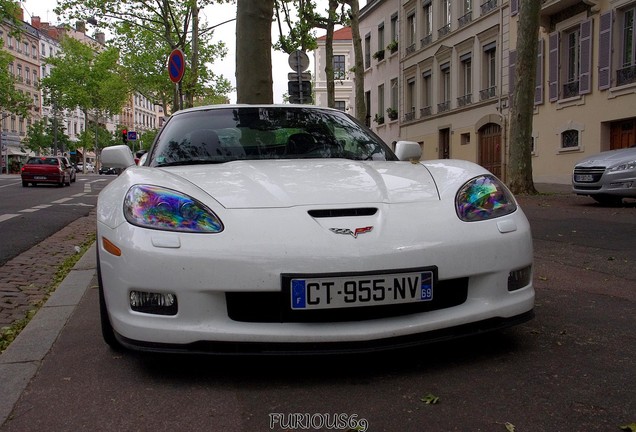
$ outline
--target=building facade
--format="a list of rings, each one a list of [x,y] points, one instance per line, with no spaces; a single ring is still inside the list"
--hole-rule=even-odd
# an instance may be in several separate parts
[[[351,69],[355,64],[355,59],[353,49],[352,33],[350,27],[345,27],[338,30],[334,31],[333,42],[333,65],[335,85],[335,108],[345,111],[351,114],[355,113],[355,105],[353,85],[353,73]],[[327,82],[325,69],[326,67],[326,37],[324,36],[317,39],[318,46],[314,53],[314,94],[315,98],[314,103],[319,106],[327,106]]]

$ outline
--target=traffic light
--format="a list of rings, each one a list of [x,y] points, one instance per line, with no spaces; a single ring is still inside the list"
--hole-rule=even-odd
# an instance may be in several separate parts
[[[122,132],[122,142],[125,144],[127,144],[128,138],[128,133],[127,129],[123,129]]]

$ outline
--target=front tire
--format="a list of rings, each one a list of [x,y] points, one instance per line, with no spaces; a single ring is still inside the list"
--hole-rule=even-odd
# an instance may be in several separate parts
[[[99,301],[100,319],[102,336],[107,345],[112,349],[116,351],[122,351],[123,347],[118,341],[115,335],[115,332],[109,319],[107,307],[103,290],[103,286],[100,266],[99,253],[97,250],[97,271],[98,281]]]

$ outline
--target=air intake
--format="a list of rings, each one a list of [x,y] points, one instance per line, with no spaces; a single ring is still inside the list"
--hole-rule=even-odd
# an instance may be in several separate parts
[[[308,211],[309,215],[315,218],[323,218],[346,217],[367,216],[371,216],[376,214],[378,210],[377,208],[347,208],[345,209],[335,209],[313,210]]]

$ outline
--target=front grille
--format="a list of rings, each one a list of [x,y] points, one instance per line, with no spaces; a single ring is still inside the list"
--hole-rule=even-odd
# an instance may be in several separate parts
[[[334,209],[310,210],[308,212],[309,215],[315,218],[325,218],[340,217],[363,216],[371,216],[377,213],[377,208],[374,208],[356,208]]]
[[[337,322],[370,320],[418,313],[447,308],[459,305],[466,301],[468,289],[468,277],[448,280],[441,280],[436,282],[433,300],[426,302],[407,303],[403,304],[348,308],[312,310],[292,310],[290,306],[290,295],[288,291],[276,292],[226,292],[227,311],[230,319],[241,322]]]
[[[585,182],[589,183],[598,182],[601,178],[605,171],[605,167],[575,167],[574,172],[574,177],[576,182]],[[581,180],[576,180],[576,176],[580,176],[581,175],[591,175],[592,180],[583,181]]]

